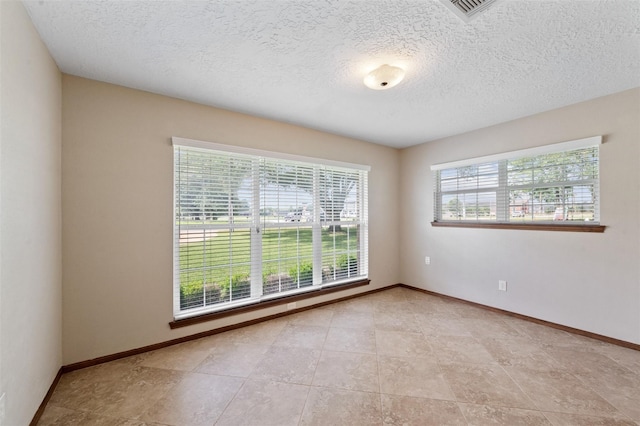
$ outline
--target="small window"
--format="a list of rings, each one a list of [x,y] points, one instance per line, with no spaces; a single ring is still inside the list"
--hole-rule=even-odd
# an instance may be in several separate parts
[[[367,186],[368,166],[294,156],[183,139],[173,137],[175,206],[174,225],[174,316],[176,320],[282,297],[365,279],[368,275]]]
[[[482,223],[599,225],[599,147],[602,137],[594,137],[564,143],[432,166],[435,180],[435,222]]]

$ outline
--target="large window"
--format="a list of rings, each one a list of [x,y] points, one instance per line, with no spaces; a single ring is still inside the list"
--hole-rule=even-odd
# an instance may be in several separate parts
[[[367,232],[367,167],[357,165],[304,158],[177,138],[173,138],[174,152],[175,219],[174,224],[174,317],[178,319],[273,298],[366,278],[368,273]]]
[[[516,223],[525,224],[577,224],[590,225],[599,223],[599,147],[601,136],[584,139],[519,151],[432,166],[435,179],[435,208],[434,217],[436,222]]]

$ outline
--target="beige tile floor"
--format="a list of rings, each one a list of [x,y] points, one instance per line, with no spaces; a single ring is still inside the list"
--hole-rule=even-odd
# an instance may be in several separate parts
[[[140,355],[77,371],[63,375],[38,425],[315,425],[640,425],[640,353],[464,304],[402,288],[392,289]]]

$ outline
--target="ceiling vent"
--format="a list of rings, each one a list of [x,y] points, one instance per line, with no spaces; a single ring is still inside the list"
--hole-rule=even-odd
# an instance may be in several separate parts
[[[461,19],[466,23],[478,16],[483,12],[491,5],[499,1],[500,0],[441,0],[442,3]]]

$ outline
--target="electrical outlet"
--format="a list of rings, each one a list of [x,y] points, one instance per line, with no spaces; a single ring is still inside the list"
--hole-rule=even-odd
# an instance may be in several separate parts
[[[498,290],[503,291],[507,291],[507,281],[503,280],[499,280],[498,283]]]
[[[424,262],[425,260],[425,265],[429,265],[431,264],[431,260],[429,256],[426,256]]]
[[[292,303],[287,303],[287,310],[289,310],[296,309],[297,305],[297,302],[290,302]]]

